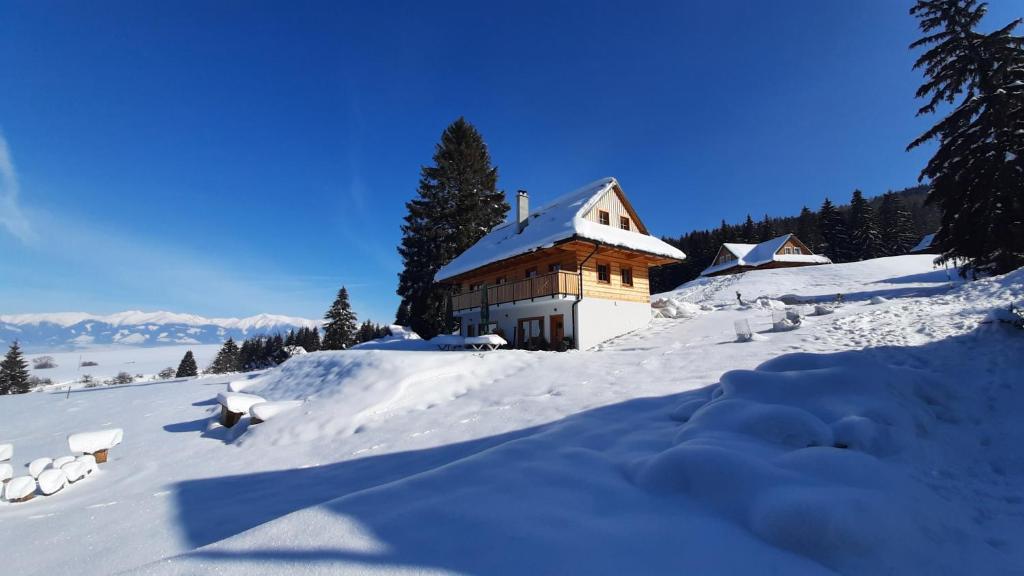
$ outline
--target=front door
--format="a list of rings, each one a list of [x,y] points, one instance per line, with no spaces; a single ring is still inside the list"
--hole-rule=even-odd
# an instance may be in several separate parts
[[[531,340],[543,338],[543,324],[542,326],[543,317],[534,317],[532,318],[523,318],[518,320],[518,346],[522,348],[528,347]]]
[[[552,315],[550,318],[550,326],[551,342],[552,346],[557,346],[564,339],[564,326],[563,315]]]

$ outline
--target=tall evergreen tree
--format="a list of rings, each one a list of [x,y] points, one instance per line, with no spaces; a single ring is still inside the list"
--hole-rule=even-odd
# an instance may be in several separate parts
[[[808,207],[803,206],[797,220],[795,232],[798,238],[812,250],[816,252],[820,251],[820,235],[818,227],[817,216]]]
[[[209,371],[216,374],[221,374],[240,371],[240,351],[233,339],[229,337],[222,346],[210,367]]]
[[[410,318],[409,301],[403,298],[396,312],[395,324],[401,326],[409,326]]]
[[[846,225],[842,216],[827,197],[818,212],[818,223],[821,240],[820,251],[834,262],[844,262],[848,261],[850,241]]]
[[[927,48],[914,65],[924,71],[926,79],[916,95],[927,100],[917,115],[935,113],[941,103],[953,104],[951,112],[908,146],[909,150],[931,140],[938,140],[938,148],[920,175],[931,180],[929,201],[938,205],[943,215],[935,241],[944,260],[963,265],[962,273],[1003,273],[1024,265],[1024,137],[1024,39],[1012,34],[1022,20],[1018,18],[1004,27],[986,35],[975,30],[985,14],[988,5],[972,0],[918,0],[909,13],[918,18],[923,37],[911,44],[911,48]]]
[[[757,228],[750,214],[748,214],[741,228],[739,241],[743,243],[749,243],[753,244],[758,242],[758,235]]]
[[[325,315],[324,336],[322,343],[322,350],[341,350],[349,348],[356,342],[357,330],[356,317],[350,306],[347,289],[343,286],[339,291],[337,297]]]
[[[195,359],[191,350],[188,350],[185,354],[179,365],[175,375],[176,378],[193,377],[198,375],[198,368]]]
[[[315,326],[309,329],[309,339],[308,341],[310,347],[306,350],[310,352],[322,350],[322,345],[321,340],[320,331],[318,327]]]
[[[878,218],[882,241],[883,255],[900,255],[908,253],[918,240],[909,211],[900,197],[891,191],[883,195]]]
[[[0,394],[17,394],[29,392],[30,387],[28,365],[23,356],[18,341],[13,341],[0,364]]]
[[[854,190],[850,204],[848,227],[850,231],[850,238],[851,256],[853,260],[865,260],[879,257],[883,255],[882,240],[877,218],[873,209],[860,190]]]
[[[434,164],[422,168],[417,197],[405,204],[408,211],[402,230],[403,236],[399,250],[405,266],[399,277],[398,294],[409,303],[411,328],[423,337],[430,338],[453,327],[449,306],[449,291],[433,283],[434,275],[440,268],[477,241],[492,228],[503,221],[509,209],[503,193],[497,190],[497,168],[493,167],[486,144],[477,130],[462,117],[445,128],[433,157]]]
[[[757,241],[758,243],[773,239],[777,236],[774,224],[766,213],[762,220],[758,225],[758,236]]]

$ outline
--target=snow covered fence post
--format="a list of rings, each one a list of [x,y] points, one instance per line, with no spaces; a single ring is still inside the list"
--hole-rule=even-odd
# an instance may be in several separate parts
[[[68,437],[69,448],[73,452],[78,452],[91,455],[95,458],[96,463],[106,463],[108,456],[108,450],[121,443],[123,436],[123,430],[118,428],[104,430],[87,432],[73,434]]]

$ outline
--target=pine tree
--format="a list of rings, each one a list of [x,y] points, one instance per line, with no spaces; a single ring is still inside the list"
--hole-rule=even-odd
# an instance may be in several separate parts
[[[192,351],[188,350],[185,354],[179,365],[175,375],[176,378],[193,377],[198,375],[198,368],[195,360]]]
[[[0,363],[0,394],[19,394],[28,392],[30,388],[28,365],[23,356],[18,342],[14,341],[9,347],[8,351]]]
[[[216,374],[221,374],[240,371],[240,351],[236,344],[231,337],[222,346],[210,367],[209,371]]]
[[[882,247],[884,255],[899,255],[906,254],[917,243],[917,235],[914,229],[910,214],[901,198],[895,193],[890,191],[883,195],[878,217],[882,240]]]
[[[356,317],[351,309],[347,289],[343,286],[339,291],[337,296],[331,307],[325,314],[324,335],[321,349],[328,350],[341,350],[349,348],[356,342],[357,330]]]
[[[284,342],[284,346],[292,346],[296,345],[296,334],[293,328],[288,332]]]
[[[777,236],[774,225],[767,214],[765,214],[762,220],[758,225],[758,236],[757,241],[758,243],[773,239]]]
[[[986,4],[971,0],[918,0],[909,13],[918,18],[923,37],[911,44],[911,48],[928,48],[914,64],[925,72],[926,80],[916,95],[927,100],[917,115],[935,113],[941,103],[953,105],[950,113],[908,146],[909,150],[934,139],[940,144],[919,177],[932,181],[929,201],[939,206],[943,217],[935,240],[943,260],[963,265],[962,274],[1003,273],[1024,265],[1024,137],[1024,39],[1011,34],[1023,20],[1019,19],[987,35],[974,30],[986,13]]]
[[[879,257],[883,255],[882,240],[877,218],[873,209],[860,190],[854,190],[851,198],[848,225],[850,233],[851,256],[853,260],[865,260]]]
[[[503,193],[497,190],[497,168],[493,167],[486,145],[478,131],[461,117],[445,129],[433,157],[434,165],[422,168],[417,197],[406,204],[407,211],[399,253],[403,257],[404,269],[400,274],[397,292],[409,304],[410,326],[424,338],[430,338],[453,327],[449,306],[449,290],[434,284],[434,276],[439,269],[472,245],[491,229],[503,221],[510,208]]]
[[[410,319],[410,312],[408,300],[404,299],[403,298],[396,312],[395,324],[401,326],[408,326]]]
[[[749,213],[741,228],[739,242],[754,244],[758,242],[758,235],[756,226]]]
[[[319,328],[317,327],[312,327],[309,331],[309,348],[307,348],[307,351],[312,352],[321,350],[322,346]]]
[[[850,241],[845,222],[842,216],[827,197],[823,203],[818,213],[818,219],[819,235],[821,239],[820,252],[835,262],[847,262],[848,258]]]
[[[797,220],[795,231],[796,236],[813,251],[818,252],[821,244],[818,226],[817,216],[808,207],[803,206]]]

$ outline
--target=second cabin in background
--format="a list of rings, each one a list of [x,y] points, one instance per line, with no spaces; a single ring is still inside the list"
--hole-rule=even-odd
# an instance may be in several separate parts
[[[684,253],[650,234],[614,178],[604,178],[572,192],[532,212],[526,191],[518,192],[515,219],[498,226],[436,273],[435,281],[453,286],[452,310],[460,322],[460,333],[466,337],[497,332],[516,347],[535,349],[589,348],[606,340],[647,325],[651,318],[648,269],[684,260]]]

